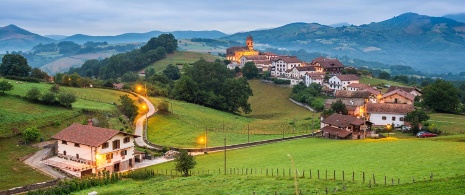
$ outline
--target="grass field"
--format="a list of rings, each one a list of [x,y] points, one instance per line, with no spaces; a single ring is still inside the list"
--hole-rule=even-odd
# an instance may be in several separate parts
[[[360,79],[360,83],[367,84],[368,86],[368,84],[372,86],[382,86],[386,85],[397,86],[404,86],[406,85],[398,82],[386,80],[375,78],[370,78],[363,76],[361,76]],[[386,92],[388,88],[384,88],[380,90],[384,93]]]
[[[465,179],[463,171],[465,167],[465,143],[428,139],[399,139],[391,138],[372,140],[349,140],[345,141],[310,138],[235,150],[226,151],[228,175],[223,175],[224,157],[223,152],[212,153],[196,157],[197,165],[193,171],[194,175],[188,178],[164,176],[157,177],[146,181],[140,181],[126,180],[114,185],[89,189],[75,194],[83,194],[94,190],[101,194],[137,193],[144,194],[246,194],[254,192],[258,194],[273,194],[275,190],[280,194],[294,194],[294,180],[289,175],[288,169],[292,169],[291,155],[299,174],[298,185],[303,194],[325,194],[326,186],[332,194],[336,188],[339,194],[345,189],[345,194],[461,194],[465,193],[463,186]],[[169,162],[150,167],[159,173],[164,172],[170,174],[174,166],[173,162]],[[377,184],[370,187],[369,183],[373,184],[373,173]],[[228,174],[234,167],[237,175]],[[364,171],[366,179],[364,184],[361,176]],[[430,173],[434,174],[433,181],[429,181]],[[345,181],[342,181],[342,171],[345,171]],[[387,186],[384,186],[384,176],[387,176]],[[316,179],[318,171],[320,171],[320,179]],[[352,171],[356,173],[352,183]],[[308,173],[312,169],[312,180]],[[279,169],[279,176],[276,176],[276,169]],[[333,170],[337,172],[334,180]],[[326,169],[329,173],[326,181]],[[396,183],[392,186],[391,179]],[[244,175],[247,169],[249,175]],[[275,172],[271,177],[271,170]],[[305,178],[301,178],[303,174],[305,172]],[[266,177],[266,168],[269,172]],[[412,177],[416,182],[412,183]]]
[[[455,134],[458,133],[465,133],[465,116],[461,115],[457,115],[440,113],[432,113],[434,114],[430,114],[430,118],[429,123],[433,124],[439,128],[439,129],[445,133]]]
[[[254,141],[278,138],[282,137],[283,128],[286,137],[304,133],[310,132],[312,121],[308,118],[313,117],[313,124],[317,126],[316,117],[318,115],[292,103],[288,99],[290,92],[290,88],[283,88],[261,83],[257,80],[249,81],[255,95],[249,99],[252,107],[252,113],[247,115],[239,115],[227,113],[197,105],[179,101],[167,100],[174,111],[174,115],[156,115],[149,119],[149,130],[148,139],[153,142],[162,145],[180,147],[204,147],[198,140],[204,136],[206,126],[208,133],[208,146],[219,146],[223,145],[223,138],[227,138],[229,144],[245,143],[249,140]],[[150,98],[151,102],[155,104],[164,100],[156,98]],[[250,138],[248,135],[248,128],[250,131]],[[272,94],[275,98],[269,98]],[[295,127],[290,124],[294,123]]]
[[[199,60],[201,58],[212,61],[221,57],[211,55],[207,53],[202,53],[183,51],[176,51],[172,54],[168,54],[164,59],[157,61],[154,63],[145,68],[146,69],[150,68],[154,68],[156,72],[160,72],[164,70],[168,64],[176,65],[180,65],[189,64]]]
[[[195,52],[201,52],[205,53],[210,52],[214,52],[225,53],[226,49],[225,47],[211,47],[202,42],[193,42],[189,40],[183,39],[184,40],[179,40],[179,42],[178,47],[182,50],[190,51]]]

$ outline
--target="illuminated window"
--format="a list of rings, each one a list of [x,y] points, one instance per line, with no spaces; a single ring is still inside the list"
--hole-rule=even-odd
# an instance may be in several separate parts
[[[110,153],[106,154],[106,160],[114,159],[113,158],[113,153]]]

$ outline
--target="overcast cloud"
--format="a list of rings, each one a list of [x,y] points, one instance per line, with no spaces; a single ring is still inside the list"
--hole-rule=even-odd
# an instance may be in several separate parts
[[[60,0],[2,0],[0,10],[0,26],[14,24],[29,31],[43,35],[53,34],[66,35],[80,34],[99,35],[115,35],[128,32],[146,32],[154,30],[166,31],[183,30],[219,30],[226,33],[232,33],[251,30],[276,27],[295,22],[305,22],[310,23],[314,22],[327,25],[344,22],[357,25],[382,21],[407,12],[413,12],[424,15],[435,16],[442,16],[446,14],[465,12],[465,3],[461,0],[392,0],[388,1],[382,0],[334,0],[252,1],[190,0],[173,0],[169,1],[163,0],[150,1],[144,0],[76,0],[72,1]]]

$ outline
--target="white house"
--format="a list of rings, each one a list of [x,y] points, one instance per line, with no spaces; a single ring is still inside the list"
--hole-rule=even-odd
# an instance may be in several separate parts
[[[236,67],[243,68],[243,65],[241,64],[235,63],[231,63],[227,65],[227,68],[230,70],[234,70]]]
[[[384,126],[392,123],[395,127],[404,125],[404,119],[407,113],[414,110],[413,104],[402,104],[380,103],[375,103],[368,102],[366,105],[367,120],[371,122],[376,126]]]
[[[296,79],[301,79],[306,75],[304,74],[311,73],[315,73],[315,68],[312,66],[303,66],[299,67],[293,67],[290,74],[291,78]]]
[[[259,70],[264,71],[268,71],[272,65],[272,62],[264,55],[242,55],[240,59],[240,63],[242,66],[246,64],[244,63],[250,62],[254,62],[254,63]]]
[[[339,90],[348,90],[348,85],[349,85],[353,83],[359,83],[359,77],[353,74],[348,74],[344,75],[338,75],[334,76],[329,79],[329,85],[330,89]]]
[[[310,86],[311,83],[316,83],[320,85],[323,85],[323,83],[325,75],[324,73],[306,73],[304,76],[304,80],[305,84],[307,87]]]
[[[75,123],[64,129],[52,137],[57,140],[57,156],[45,160],[44,163],[62,169],[62,170],[79,177],[105,170],[112,172],[117,172],[129,170],[133,167],[135,162],[134,151],[134,140],[137,135],[130,134],[111,129],[96,127],[89,125],[83,125]]]
[[[293,56],[280,56],[278,57],[273,57],[271,58],[272,66],[273,67],[271,73],[272,76],[279,77],[285,77],[286,75],[286,71],[290,70],[295,67],[299,67],[302,65],[302,61],[300,61],[297,57]]]

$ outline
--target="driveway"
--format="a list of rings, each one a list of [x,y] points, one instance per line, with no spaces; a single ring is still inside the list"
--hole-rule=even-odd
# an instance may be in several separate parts
[[[54,178],[58,178],[63,179],[68,177],[64,174],[41,162],[41,160],[51,152],[51,148],[45,148],[37,152],[33,155],[24,161],[24,163],[36,169],[49,176]]]

